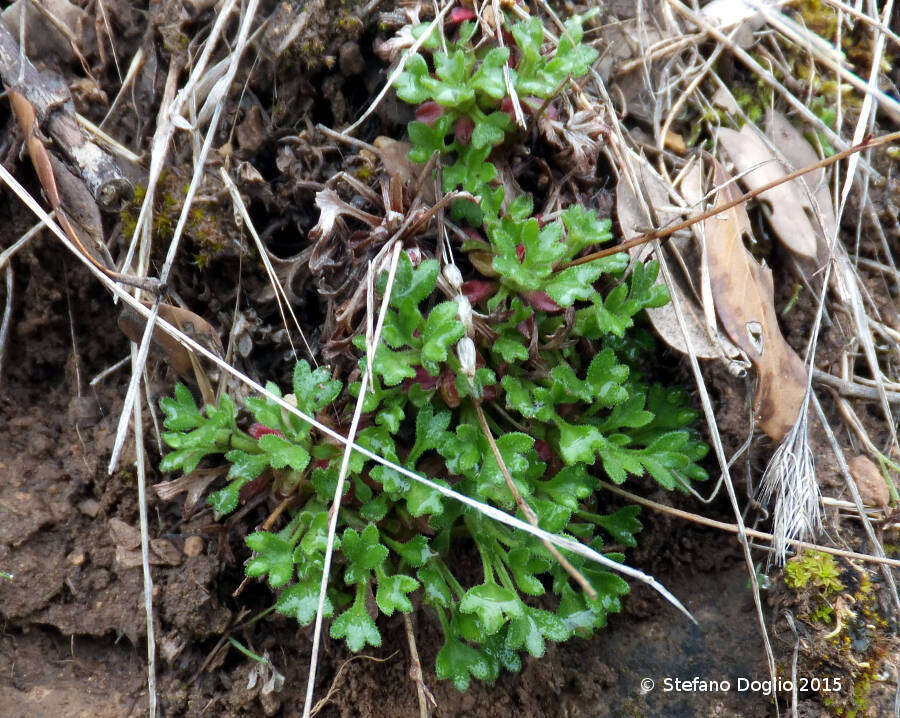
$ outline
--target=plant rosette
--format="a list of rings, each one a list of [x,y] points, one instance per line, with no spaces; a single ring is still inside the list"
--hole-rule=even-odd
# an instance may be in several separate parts
[[[598,474],[617,483],[648,474],[667,490],[682,489],[707,477],[699,462],[708,450],[692,427],[697,417],[683,389],[645,382],[638,366],[654,343],[634,322],[640,311],[667,303],[666,289],[656,284],[657,264],[635,264],[628,275],[623,253],[565,269],[582,251],[611,240],[610,222],[590,210],[572,205],[548,223],[536,216],[529,196],[507,197],[490,157],[514,139],[505,73],[521,98],[550,99],[567,78],[585,75],[597,52],[582,43],[582,20],[570,19],[558,46],[546,52],[539,19],[506,24],[505,46],[474,42],[477,26],[469,19],[445,25],[452,37],[433,34],[422,43],[425,54],[413,54],[395,83],[398,97],[419,107],[409,130],[412,161],[425,162],[438,152],[444,192],[462,188],[481,201],[458,200],[452,214],[471,238],[461,246],[472,272],[465,282],[458,266],[401,252],[380,342],[372,358],[372,383],[363,400],[358,445],[478,501],[524,517],[504,475],[504,469],[543,530],[584,543],[620,563],[641,527],[635,506],[604,514],[597,509]],[[339,516],[325,610],[332,637],[344,640],[351,651],[382,644],[377,614],[409,613],[420,603],[432,611],[445,636],[435,664],[438,677],[465,691],[472,677],[492,682],[501,669],[519,671],[522,651],[539,658],[547,642],[589,635],[602,628],[629,588],[619,575],[575,554],[566,557],[597,593],[595,599],[584,595],[539,539],[495,522],[388,467],[352,453]],[[276,610],[308,626],[315,618],[328,534],[328,510],[338,483],[341,448],[268,398],[247,398],[242,411],[225,395],[216,406],[198,407],[186,386],[177,386],[173,397],[161,400],[170,451],[160,469],[190,473],[203,461],[228,461],[227,484],[207,497],[218,519],[235,510],[250,489],[292,498],[280,531],[256,531],[245,538],[252,555],[245,565],[246,576],[264,578],[278,593]],[[329,370],[299,361],[286,400],[335,427],[347,427],[361,385],[333,379]],[[455,294],[449,298],[437,288],[441,273]],[[470,556],[478,556],[480,576],[473,581]],[[491,445],[493,436],[504,467],[499,466]],[[381,276],[375,287],[383,295],[387,278]],[[483,429],[478,413],[483,412],[492,438]],[[281,398],[279,387],[269,382],[266,389]],[[364,335],[354,345],[365,353]],[[358,370],[368,371],[364,355]]]

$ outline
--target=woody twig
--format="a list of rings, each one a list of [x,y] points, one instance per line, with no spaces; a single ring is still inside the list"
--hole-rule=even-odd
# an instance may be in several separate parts
[[[657,239],[666,239],[675,233],[746,202],[778,185],[788,182],[815,170],[829,166],[858,152],[870,149],[900,140],[900,131],[868,139],[858,144],[806,167],[802,168],[743,194],[735,199],[677,223],[663,227],[627,240],[606,249],[590,253],[565,264],[556,267],[556,271],[583,264],[642,245]]]
[[[20,94],[33,106],[39,128],[51,138],[69,161],[78,171],[95,200],[102,209],[112,211],[120,210],[134,195],[134,186],[123,174],[112,157],[86,137],[77,123],[73,102],[67,86],[60,78],[38,71],[20,50],[18,43],[4,24],[0,22],[0,77],[7,88]]]

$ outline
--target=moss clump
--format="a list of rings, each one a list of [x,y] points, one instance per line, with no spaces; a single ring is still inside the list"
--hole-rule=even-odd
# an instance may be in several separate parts
[[[365,30],[365,24],[355,11],[362,3],[351,0],[340,0],[336,2],[325,3],[322,10],[313,14],[308,20],[303,30],[288,46],[281,49],[280,67],[295,72],[299,67],[308,72],[331,69],[338,49],[344,42],[358,40]],[[273,27],[288,26],[292,23],[294,15],[290,10],[291,3],[285,3],[279,12],[285,17],[277,16],[271,24]],[[272,34],[281,35],[280,31]]]
[[[228,249],[240,246],[237,227],[229,219],[232,215],[231,208],[217,203],[195,200],[189,213],[183,236],[192,243],[194,260],[201,268]],[[177,224],[188,188],[188,184],[176,169],[162,171],[156,188],[152,222],[152,232],[155,246],[167,246]],[[146,185],[138,185],[135,190],[134,200],[119,214],[124,241],[129,242],[134,233],[147,190]]]
[[[798,677],[817,678],[823,689],[818,693],[819,699],[832,715],[842,718],[857,718],[865,714],[876,677],[881,670],[886,657],[896,650],[896,640],[887,631],[887,621],[880,615],[875,587],[866,571],[844,560],[819,551],[808,551],[788,562],[784,569],[783,586],[776,601],[779,618],[788,610],[795,616],[801,656],[798,671]],[[783,668],[786,672],[790,666],[790,658],[786,657]]]
[[[844,587],[839,578],[840,571],[834,559],[831,555],[818,551],[809,551],[804,554],[791,560],[785,567],[785,582],[789,587],[797,589],[811,587],[820,589],[824,596],[840,592]]]
[[[820,0],[796,0],[792,4],[798,21],[830,43],[836,42],[839,22],[837,9]],[[871,29],[864,23],[856,23],[850,27],[845,27],[841,35],[841,48],[854,67],[854,71],[865,76],[871,66],[873,45]],[[886,74],[891,71],[895,57],[889,43],[881,59],[881,68]]]

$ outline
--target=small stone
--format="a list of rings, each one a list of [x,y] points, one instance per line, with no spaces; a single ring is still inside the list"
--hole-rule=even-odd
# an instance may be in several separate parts
[[[142,554],[140,549],[128,549],[120,545],[116,545],[115,558],[117,566],[123,569],[132,569],[142,566]]]
[[[194,557],[200,555],[204,549],[204,542],[202,538],[198,536],[190,536],[185,541],[183,551],[187,557]]]
[[[79,567],[84,564],[86,559],[86,555],[84,551],[76,549],[69,554],[66,559],[69,564],[73,566]]]
[[[273,693],[268,693],[262,692],[259,697],[265,714],[268,717],[275,716],[280,711],[282,704],[281,697]]]
[[[115,517],[110,519],[108,523],[110,535],[115,545],[123,549],[132,551],[139,550],[141,543],[141,535],[139,530],[135,527]]]
[[[182,559],[182,554],[172,542],[166,539],[151,539],[149,543],[151,551],[159,560],[155,560],[151,554],[151,563],[158,564],[165,564],[173,566],[181,565]]]
[[[855,481],[863,503],[868,506],[887,509],[890,501],[890,494],[884,477],[876,465],[867,456],[859,455],[854,457],[848,462],[850,471]]]
[[[172,631],[161,639],[158,644],[162,655],[169,664],[173,663],[175,659],[182,651],[186,645],[186,641],[184,637],[176,631]]]
[[[95,426],[101,417],[101,413],[99,405],[95,398],[88,396],[74,396],[70,401],[68,407],[68,417],[70,421],[83,427]]]
[[[362,74],[365,69],[365,61],[363,57],[358,43],[351,41],[347,41],[339,48],[339,64],[341,72],[344,76],[352,76]]]
[[[95,518],[101,510],[101,505],[98,501],[89,498],[84,500],[78,504],[78,507],[81,512],[91,518]]]
[[[43,457],[47,456],[53,443],[49,437],[39,433],[34,433],[29,439],[29,450],[32,456],[38,456]]]
[[[110,573],[107,569],[100,568],[91,572],[91,586],[94,591],[98,592],[106,588],[110,584],[111,578]]]
[[[266,137],[266,131],[259,106],[254,105],[245,115],[244,120],[236,127],[236,135],[238,144],[241,149],[249,153],[255,153],[262,145],[265,141]]]

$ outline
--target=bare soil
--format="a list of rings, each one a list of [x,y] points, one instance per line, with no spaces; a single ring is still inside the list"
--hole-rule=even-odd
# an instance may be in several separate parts
[[[116,560],[117,543],[110,520],[137,526],[136,482],[131,467],[107,476],[106,467],[127,377],[119,373],[93,390],[86,380],[127,354],[127,340],[116,330],[113,307],[89,276],[48,238],[39,240],[18,259],[26,283],[20,288],[0,407],[0,564],[15,579],[0,583],[0,716],[140,716],[146,709],[146,658],[141,569]],[[598,639],[551,646],[544,660],[528,659],[520,675],[503,674],[495,686],[476,684],[465,694],[436,679],[432,668],[441,635],[427,611],[416,615],[416,633],[427,682],[438,703],[437,715],[619,716],[624,715],[696,716],[714,708],[723,716],[767,716],[768,700],[756,695],[641,694],[640,678],[765,676],[765,669],[744,566],[733,541],[718,533],[654,516],[645,516],[644,545],[629,559],[651,572],[680,597],[700,622],[694,627],[648,589],[635,586],[622,615],[611,616],[609,628]],[[168,562],[153,567],[161,708],[165,716],[293,716],[301,713],[311,633],[273,614],[234,635],[258,653],[267,652],[288,681],[274,699],[246,686],[253,662],[218,641],[239,615],[254,615],[272,605],[268,590],[252,584],[234,599],[244,553],[238,532],[217,536],[208,517],[181,524],[180,505],[162,502],[150,493],[151,537],[165,539],[176,549]],[[402,623],[391,619],[382,626],[386,639],[381,649],[348,663],[322,715],[363,716],[414,715],[418,710],[414,686],[408,677],[409,655]],[[342,644],[325,640],[317,695],[325,695],[349,654]],[[184,543],[189,536],[200,536],[205,547],[199,556],[184,556]]]

